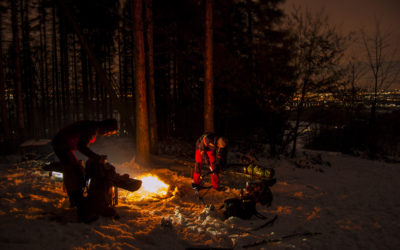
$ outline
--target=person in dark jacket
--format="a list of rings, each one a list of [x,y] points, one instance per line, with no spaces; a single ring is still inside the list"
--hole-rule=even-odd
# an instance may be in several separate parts
[[[202,164],[209,165],[211,173],[211,180],[212,188],[216,189],[220,189],[219,182],[219,173],[226,164],[226,155],[227,142],[226,138],[220,136],[215,133],[209,132],[202,135],[196,142],[195,163],[195,167],[193,175],[193,182],[194,186],[201,186],[201,174]]]
[[[83,194],[85,186],[84,166],[78,160],[75,153],[77,150],[90,159],[93,159],[99,161],[107,159],[105,155],[100,155],[94,152],[89,148],[89,144],[94,143],[97,136],[108,136],[116,133],[118,129],[118,124],[116,119],[108,119],[101,121],[91,121],[87,120],[75,122],[60,130],[54,137],[52,141],[52,145],[55,153],[63,165],[63,178],[65,187],[72,207],[77,206],[78,220],[87,222],[86,221],[90,220],[85,210],[84,199]]]

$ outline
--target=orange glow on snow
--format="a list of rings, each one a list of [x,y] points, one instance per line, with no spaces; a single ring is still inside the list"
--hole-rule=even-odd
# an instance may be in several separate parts
[[[142,181],[142,185],[140,189],[134,192],[127,192],[126,197],[129,200],[134,200],[134,201],[151,199],[156,198],[162,198],[166,196],[169,188],[169,185],[165,183],[156,176],[149,174],[148,174],[140,176],[134,178]]]

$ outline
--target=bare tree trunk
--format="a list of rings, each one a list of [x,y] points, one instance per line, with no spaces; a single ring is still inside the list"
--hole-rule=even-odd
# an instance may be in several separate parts
[[[147,40],[147,49],[148,47],[147,53],[148,85],[149,107],[149,114],[150,136],[150,150],[152,154],[158,154],[158,129],[157,125],[156,104],[155,92],[154,71],[154,63],[153,58],[154,54],[153,47],[153,30],[152,7],[152,0],[146,0],[145,4],[146,8],[146,16],[147,30],[146,34]]]
[[[93,104],[94,97],[95,93],[95,91],[94,86],[95,88],[93,77],[93,73],[91,64],[89,62],[88,67],[88,89],[89,103],[88,107],[89,113],[89,119],[94,119],[95,114],[96,115],[94,111],[95,111],[95,104]]]
[[[96,113],[96,119],[100,120],[100,116],[99,118],[101,111],[100,107],[101,101],[100,89],[101,87],[99,85],[99,81],[97,75],[95,75],[95,83],[94,83],[96,99],[95,105]]]
[[[70,109],[70,96],[69,75],[68,40],[67,30],[66,23],[66,19],[61,12],[60,19],[60,23],[59,27],[60,33],[60,37],[59,41],[60,45],[60,75],[61,85],[62,103],[62,107],[64,123],[69,124],[71,121],[70,116],[72,109]]]
[[[44,45],[44,40],[43,38],[45,31],[43,28],[45,21],[44,16],[45,18],[45,9],[42,2],[39,3],[40,7],[39,11],[40,21],[39,25],[40,49],[40,61],[39,65],[40,69],[40,95],[41,99],[40,104],[40,125],[39,125],[42,129],[42,135],[45,136],[47,135],[46,130],[46,119],[47,109],[46,111],[47,106],[45,104],[46,99],[45,98],[45,80],[44,80],[46,76],[45,75],[44,69],[46,64],[45,62],[44,51],[46,48]]]
[[[205,31],[205,75],[204,98],[204,131],[210,132],[214,132],[214,94],[213,71],[213,17],[212,19],[213,11],[213,0],[206,0],[206,8]]]
[[[106,117],[111,117],[113,116],[112,107],[112,101],[110,97],[109,99],[109,96],[105,90],[104,93],[104,95],[106,108],[105,109],[106,113]],[[113,79],[112,68],[112,50],[111,46],[113,45],[110,45],[106,48],[108,48],[108,65],[109,79]],[[104,90],[104,88],[102,89]]]
[[[61,105],[60,101],[59,86],[58,64],[58,59],[57,38],[56,25],[57,27],[56,20],[56,9],[54,6],[52,16],[53,20],[53,24],[52,30],[53,28],[53,35],[52,33],[53,39],[53,88],[53,101],[54,109],[53,107],[54,114],[53,112],[54,116],[53,118],[56,122],[57,120],[56,127],[58,130],[61,126],[61,114],[60,109]]]
[[[24,120],[24,115],[22,95],[22,86],[21,73],[20,50],[20,43],[18,27],[17,14],[17,4],[15,0],[11,0],[12,22],[13,39],[14,49],[14,59],[15,71],[14,78],[16,89],[16,95],[17,117],[17,121],[19,132],[22,132],[24,134],[25,127]]]
[[[73,68],[74,76],[73,74],[74,84],[75,91],[74,92],[75,98],[74,103],[75,101],[75,114],[74,119],[76,120],[80,120],[80,106],[79,99],[80,101],[79,94],[78,80],[77,63],[77,53],[75,36],[73,36],[73,42],[72,40],[73,48]]]
[[[44,109],[44,115],[45,115],[44,119],[46,125],[44,126],[48,129],[46,134],[47,136],[52,133],[51,129],[52,125],[50,124],[51,122],[49,118],[50,109],[49,92],[48,62],[47,39],[47,33],[46,22],[47,24],[46,15],[46,8],[42,6],[42,16],[41,20],[43,27],[42,26],[43,32],[43,46],[42,48],[44,57],[42,61],[42,64],[44,64],[44,80],[43,78],[44,84],[44,97],[43,95],[44,100],[42,104],[45,108]],[[44,2],[42,2],[43,6]]]
[[[133,26],[135,70],[135,85],[136,107],[136,162],[140,164],[148,165],[149,163],[150,150],[149,139],[148,112],[147,95],[145,59],[143,26],[142,11],[142,0],[133,0],[132,11],[134,22]]]
[[[87,120],[89,116],[89,98],[88,79],[88,70],[87,57],[83,48],[81,48],[81,60],[82,74],[82,78],[83,98],[83,119]]]
[[[9,138],[10,132],[9,133],[9,128],[8,111],[5,96],[5,81],[3,65],[2,40],[2,15],[0,15],[0,104],[2,116],[1,115],[2,123],[2,128],[3,134],[1,139],[0,137],[0,142],[4,141],[7,142]]]
[[[121,46],[122,40],[121,38],[122,34],[121,27],[119,27],[118,30],[117,41],[118,55],[118,59],[119,77],[119,85],[120,97],[122,102],[125,102],[125,93],[123,81],[123,71],[122,54],[122,50]]]
[[[21,20],[22,33],[23,55],[23,62],[22,66],[23,72],[22,71],[23,80],[22,84],[26,87],[27,95],[26,102],[27,116],[26,114],[28,127],[30,132],[30,136],[37,138],[40,136],[40,123],[38,106],[37,89],[35,85],[34,76],[34,72],[32,56],[31,40],[30,9],[30,0],[21,1]],[[22,6],[23,1],[26,6]]]
[[[374,94],[372,99],[370,117],[369,146],[369,150],[372,157],[379,151],[377,144],[376,125],[376,114],[378,106],[378,93],[380,90],[384,90],[390,87],[393,83],[397,81],[400,71],[398,68],[397,57],[397,53],[396,49],[391,49],[389,45],[392,35],[390,30],[385,32],[382,31],[380,20],[376,18],[375,23],[375,31],[370,37],[362,30],[361,36],[366,52],[367,59],[374,81],[374,85],[373,90]]]
[[[302,87],[301,98],[297,108],[296,117],[296,123],[293,132],[293,143],[291,153],[291,158],[295,158],[296,156],[297,145],[297,141],[299,133],[298,133],[300,125],[300,120],[303,110],[303,106],[304,104],[307,87],[306,84],[306,80],[305,80]]]

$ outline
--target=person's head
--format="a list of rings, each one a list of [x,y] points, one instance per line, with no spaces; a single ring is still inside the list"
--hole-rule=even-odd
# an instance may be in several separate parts
[[[219,149],[223,149],[227,147],[228,143],[227,139],[224,137],[219,137],[217,141],[217,146]]]
[[[118,129],[118,123],[116,119],[105,119],[107,120],[100,121],[99,124],[99,134],[105,136],[111,135],[116,133]]]

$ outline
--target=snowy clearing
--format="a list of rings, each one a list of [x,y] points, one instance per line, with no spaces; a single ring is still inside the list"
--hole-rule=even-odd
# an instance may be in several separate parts
[[[21,161],[0,164],[0,249],[178,249],[199,248],[268,249],[400,249],[400,201],[398,193],[400,186],[400,164],[393,164],[356,158],[336,153],[307,151],[307,155],[320,155],[326,164],[310,164],[302,168],[296,167],[293,160],[263,160],[260,164],[276,169],[277,183],[271,188],[274,198],[271,207],[257,205],[257,210],[268,218],[264,220],[253,217],[247,221],[232,217],[228,220],[222,221],[220,207],[225,199],[239,196],[239,187],[249,180],[243,177],[226,172],[222,177],[222,182],[230,188],[225,192],[210,190],[201,190],[206,205],[199,201],[191,187],[190,168],[182,164],[176,159],[158,157],[153,169],[142,169],[135,164],[133,158],[115,164],[119,173],[128,173],[133,177],[143,173],[152,173],[170,185],[171,194],[165,198],[132,202],[125,192],[121,191],[117,208],[120,219],[101,218],[90,224],[77,223],[75,209],[69,208],[69,202],[61,181],[40,169],[40,161]],[[258,230],[254,230],[276,216],[278,217],[273,223]],[[108,151],[111,162],[113,152]]]

